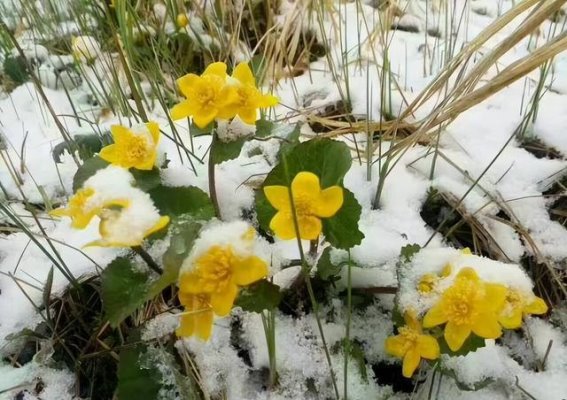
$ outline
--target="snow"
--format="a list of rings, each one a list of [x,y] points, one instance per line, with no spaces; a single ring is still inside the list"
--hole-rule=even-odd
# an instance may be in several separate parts
[[[524,255],[562,267],[567,255],[567,229],[549,217],[550,201],[543,193],[565,176],[567,147],[567,51],[554,58],[536,117],[525,135],[559,151],[561,158],[538,158],[525,149],[515,133],[527,112],[539,78],[539,69],[456,117],[436,132],[403,151],[396,151],[385,141],[378,143],[369,177],[364,153],[368,140],[364,131],[338,137],[353,149],[353,165],[343,182],[363,207],[359,227],[366,238],[349,252],[332,250],[333,264],[351,260],[353,289],[400,286],[398,296],[378,295],[366,309],[353,311],[350,336],[363,348],[369,383],[364,382],[353,359],[348,362],[349,398],[356,399],[409,397],[375,381],[371,365],[400,363],[385,353],[383,340],[394,332],[391,314],[395,305],[423,312],[438,299],[438,292],[423,297],[416,288],[423,274],[438,273],[451,264],[451,274],[439,282],[438,291],[450,285],[461,268],[473,267],[482,279],[531,293],[534,285],[520,264]],[[295,123],[308,121],[308,114],[322,114],[349,97],[354,115],[378,122],[384,109],[393,117],[403,112],[446,64],[446,52],[459,50],[513,5],[510,0],[407,1],[393,2],[394,26],[415,32],[386,30],[385,39],[379,29],[386,15],[373,7],[377,1],[328,3],[329,12],[319,18],[303,1],[283,0],[275,17],[281,37],[301,25],[329,47],[328,55],[312,62],[306,74],[290,78],[287,71],[277,71],[278,80],[270,83],[281,102],[269,117],[288,123],[273,135],[285,138]],[[50,153],[63,137],[41,94],[32,83],[25,83],[9,93],[0,92],[0,136],[3,144],[0,181],[8,197],[4,203],[25,223],[37,242],[24,232],[5,232],[0,241],[0,356],[8,356],[17,345],[6,336],[35,326],[42,320],[32,303],[42,304],[42,289],[57,253],[75,278],[99,273],[122,250],[82,246],[99,238],[98,217],[84,230],[73,229],[68,218],[54,219],[36,211],[40,227],[23,201],[33,205],[60,204],[72,194],[72,179],[78,163],[66,152],[56,164]],[[334,396],[320,334],[313,313],[293,316],[276,313],[277,362],[280,385],[273,391],[265,391],[268,356],[261,316],[236,308],[229,317],[216,319],[211,341],[180,339],[175,345],[182,354],[191,353],[199,369],[201,386],[209,396],[247,400],[286,400],[307,398],[308,378],[322,398]],[[541,318],[528,317],[522,331],[509,332],[501,339],[463,357],[442,357],[442,365],[468,386],[482,385],[488,377],[495,382],[473,392],[461,390],[451,377],[427,372],[415,398],[427,398],[430,383],[440,399],[520,399],[523,390],[538,399],[562,400],[567,392],[567,348],[564,331]],[[251,240],[241,238],[254,224],[242,219],[254,206],[254,191],[277,161],[279,139],[246,142],[239,157],[216,166],[216,190],[224,222],[214,220],[205,226],[181,270],[192,269],[195,260],[213,245],[230,245],[241,255],[257,255],[270,264],[270,278],[285,289],[301,274],[301,266],[281,267],[299,257],[296,241],[276,241],[272,244],[258,236]],[[79,65],[81,82],[58,70],[73,63],[71,56],[53,55],[29,29],[18,37],[27,58],[41,62],[37,71],[46,97],[66,132],[71,136],[104,132],[113,124],[134,125],[136,118],[108,113],[91,101],[93,97],[103,104],[103,93],[121,88],[128,97],[131,93],[122,67],[113,74],[118,55],[104,52],[96,38],[82,34],[75,21],[61,21],[59,32],[80,34],[75,43],[94,62]],[[96,191],[89,206],[97,207],[111,200],[128,199],[130,204],[113,223],[114,240],[122,241],[145,232],[160,218],[148,195],[132,186],[133,176],[124,169],[108,166],[83,183]],[[163,109],[147,109],[164,133],[159,148],[159,160],[169,159],[168,168],[159,170],[163,185],[172,186],[195,185],[208,193],[207,162],[211,136],[190,137],[187,121],[176,122],[177,140],[195,156],[187,155],[165,136],[174,136]],[[494,242],[496,260],[461,253],[423,221],[420,212],[431,188],[458,202],[461,211],[476,219]],[[74,377],[70,371],[53,369],[37,360],[18,368],[0,364],[0,392],[23,383],[28,390],[24,399],[71,399]],[[345,267],[319,314],[339,387],[342,391],[344,356],[339,346],[345,335],[345,305],[341,293],[347,287]],[[200,12],[188,11],[189,25],[179,30],[167,17],[167,8],[158,3],[152,8],[166,33],[183,32],[206,48],[218,47],[223,38],[209,35]],[[554,25],[547,20],[540,29],[513,46],[482,78],[481,85],[552,37]],[[173,332],[179,319],[175,313],[162,313],[144,326],[143,339],[157,340]],[[479,60],[520,25],[527,11],[484,44],[462,70],[470,74]],[[218,129],[222,140],[228,142],[253,133],[254,129],[238,120]],[[445,97],[445,90],[414,110],[407,120],[419,124]],[[414,243],[425,247],[407,264],[399,265],[400,248]],[[235,347],[231,323],[241,321],[239,344],[251,356],[249,366]],[[69,284],[58,268],[54,269],[53,295],[61,294]],[[235,41],[231,51],[236,60],[248,60],[252,49]],[[32,25],[9,13],[3,14],[11,27]],[[165,239],[148,250],[157,260],[168,244]],[[10,0],[0,0],[0,5],[16,12],[19,6]],[[209,1],[203,4],[204,17],[212,18],[214,11]],[[305,123],[301,128],[303,139],[317,134]],[[445,6],[458,17],[445,25]],[[37,395],[32,390],[39,377],[46,387]],[[390,74],[382,77],[386,51]],[[454,76],[445,88],[449,93],[458,82]],[[142,82],[145,93],[152,93],[148,82]],[[11,219],[0,214],[3,228]],[[70,15],[62,3],[63,15]],[[156,32],[149,25],[142,30]],[[49,11],[37,6],[42,15]],[[511,221],[502,220],[503,211]]]

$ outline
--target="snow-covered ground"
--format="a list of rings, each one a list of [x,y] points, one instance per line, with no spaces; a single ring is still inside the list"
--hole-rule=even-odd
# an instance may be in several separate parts
[[[554,58],[535,122],[528,128],[528,135],[560,153],[560,158],[536,157],[525,149],[513,133],[522,122],[530,98],[538,83],[539,69],[458,116],[439,134],[438,148],[417,144],[390,161],[391,169],[384,182],[378,210],[372,208],[384,160],[374,163],[369,181],[366,163],[355,158],[344,183],[363,207],[360,228],[366,239],[351,251],[354,287],[396,286],[400,248],[415,243],[437,252],[421,263],[424,273],[439,268],[452,250],[442,237],[427,225],[419,214],[431,187],[462,201],[465,212],[475,217],[496,244],[498,258],[490,268],[509,267],[518,272],[522,257],[528,255],[564,273],[567,250],[567,229],[549,217],[550,200],[542,194],[565,175],[567,148],[567,51]],[[405,13],[396,23],[408,31],[389,31],[388,60],[397,84],[388,105],[381,104],[380,88],[384,48],[375,32],[381,18],[372,1],[336,4],[337,10],[320,21],[312,19],[301,1],[282,1],[278,18],[281,24],[302,24],[315,32],[319,41],[329,47],[328,55],[310,64],[308,74],[279,80],[274,91],[282,103],[275,108],[275,118],[288,118],[289,123],[305,120],[307,114],[289,110],[314,111],[334,104],[346,94],[352,101],[352,114],[378,121],[385,106],[396,116],[434,79],[449,48],[459,49],[476,37],[487,25],[513,5],[511,0],[456,0],[454,4],[457,25],[447,35],[445,16],[432,9],[425,11],[425,1],[399,2]],[[42,320],[35,308],[42,303],[42,288],[52,267],[53,248],[76,277],[94,274],[124,250],[81,246],[98,238],[96,217],[86,230],[73,230],[68,219],[56,220],[42,213],[35,220],[22,201],[34,204],[60,204],[72,193],[72,180],[78,164],[66,152],[57,163],[52,156],[53,147],[62,141],[61,132],[37,88],[29,81],[9,93],[0,92],[0,133],[2,141],[0,172],[4,205],[36,236],[34,242],[26,232],[10,231],[15,222],[0,212],[1,227],[7,229],[0,237],[0,353],[3,357],[12,353],[17,343],[9,337],[25,328],[33,328]],[[210,343],[188,338],[175,344],[194,353],[207,393],[232,400],[326,398],[333,397],[328,368],[313,315],[298,318],[276,315],[276,334],[279,387],[275,392],[261,390],[254,373],[270,365],[260,315],[234,310],[242,322],[242,345],[249,350],[251,366],[245,363],[231,343],[230,317],[217,319]],[[516,399],[561,400],[567,396],[567,346],[565,332],[543,319],[528,318],[524,336],[512,333],[464,357],[444,357],[444,366],[468,386],[488,383],[475,391],[466,391],[447,376],[434,382],[437,399]],[[384,352],[384,339],[393,333],[391,312],[393,295],[377,295],[374,305],[353,315],[351,337],[361,343],[367,363],[367,380],[353,364],[348,371],[349,396],[352,400],[426,398],[434,375],[429,374],[416,397],[392,390],[370,366],[398,362]],[[247,143],[239,158],[218,165],[217,184],[220,207],[226,220],[236,220],[254,205],[254,193],[248,180],[271,171],[279,141]],[[45,70],[43,90],[65,130],[72,136],[106,131],[114,123],[128,123],[127,117],[110,115],[88,101],[89,88],[86,83],[66,92],[50,81],[49,67],[61,62],[61,58],[25,41],[30,53],[40,53]],[[40,376],[46,387],[40,395],[26,394],[25,399],[63,400],[73,398],[73,372],[43,366],[41,356],[20,369],[0,360],[0,398],[12,399],[23,388],[31,388]],[[194,162],[194,171],[185,158],[180,159],[176,144],[164,137],[159,149],[171,162],[162,172],[162,180],[170,186],[193,185],[208,191],[206,163]],[[542,44],[561,31],[563,25],[546,21],[537,33],[522,40],[480,81],[480,85],[514,62],[531,53],[534,41]],[[341,300],[335,299],[323,311],[323,328],[329,348],[343,340],[345,315]],[[204,135],[190,141],[186,122],[175,123],[184,145],[201,157],[206,157],[210,139]],[[296,243],[277,241],[269,247],[273,260],[298,259]],[[514,31],[526,13],[498,33],[477,54],[478,59]],[[166,134],[173,134],[164,110],[158,107],[148,112]],[[343,355],[339,352],[331,356],[338,387],[343,388]],[[274,280],[283,287],[292,280],[298,269],[273,270]],[[361,132],[341,138],[354,149],[354,141],[363,150],[368,136]],[[55,269],[52,293],[60,293],[69,285],[64,276]],[[435,105],[430,102],[416,110],[412,123],[425,118]],[[160,322],[153,335],[159,336],[172,331],[172,324]],[[520,280],[531,289],[529,278],[503,274],[502,280]],[[343,261],[348,255],[342,251],[333,251],[332,258]],[[248,156],[248,150],[258,146],[263,154]],[[308,380],[321,397],[308,394]],[[152,251],[159,256],[165,247],[157,243]],[[546,360],[542,370],[526,367]],[[305,137],[314,134],[307,125],[302,126]],[[487,259],[475,258],[470,263],[487,264]],[[425,34],[426,30],[439,32],[439,38]],[[502,210],[512,221],[499,219]],[[76,114],[92,122],[78,121]]]

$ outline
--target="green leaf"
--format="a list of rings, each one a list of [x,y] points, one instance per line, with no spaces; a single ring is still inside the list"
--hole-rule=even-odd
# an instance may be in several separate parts
[[[60,158],[64,151],[69,153],[78,152],[80,159],[84,161],[93,157],[97,153],[99,153],[102,148],[107,145],[113,143],[113,140],[110,132],[106,132],[102,135],[96,134],[80,134],[73,137],[72,141],[65,141],[58,144],[53,148],[52,153],[53,158],[57,163],[61,162]]]
[[[243,310],[251,312],[261,312],[264,310],[273,310],[279,305],[282,296],[279,286],[274,284],[267,280],[262,280],[241,290],[239,295],[235,303],[236,306],[240,306]]]
[[[19,84],[26,82],[29,78],[30,73],[26,61],[23,57],[18,55],[19,56],[10,56],[6,57],[3,64],[3,68],[4,72],[14,83]]]
[[[177,281],[181,265],[192,249],[194,241],[198,238],[202,224],[191,219],[178,221],[172,225],[171,229],[170,244],[163,256],[163,267],[164,271],[158,280],[151,284],[149,291],[149,297],[155,297],[164,289]]]
[[[263,119],[259,119],[261,120],[256,121],[256,129],[254,137],[263,138],[271,136],[276,125],[274,122],[267,120]]]
[[[141,190],[145,191],[149,191],[155,188],[161,184],[160,170],[155,167],[151,170],[139,170],[132,167],[129,171],[134,177],[137,185]]]
[[[281,143],[278,153],[278,157],[281,159],[295,148],[300,142],[299,140],[301,128],[300,124],[296,124],[295,128],[286,136],[286,140]]]
[[[192,122],[190,124],[190,132],[191,136],[196,137],[210,134],[214,127],[214,122],[212,122],[205,127],[204,128],[200,128]]]
[[[162,388],[161,382],[163,379],[162,375],[157,367],[145,364],[141,365],[141,360],[145,353],[147,348],[142,343],[132,347],[126,347],[120,352],[120,356],[117,374],[118,376],[118,398],[121,400],[154,400],[159,398],[159,393]]]
[[[110,164],[97,156],[95,156],[85,161],[78,169],[73,179],[73,191],[75,192],[81,188],[86,180],[92,176],[98,171],[107,167]]]
[[[47,320],[51,321],[51,302],[50,302],[53,284],[54,271],[54,267],[51,265],[46,281],[43,291],[42,295],[43,299],[43,306],[45,309]]]
[[[317,138],[296,145],[286,156],[286,163],[280,162],[270,173],[267,177],[265,182],[265,186],[272,185],[278,185],[289,186],[294,178],[299,172],[306,171],[314,173],[319,177],[322,188],[326,188],[332,186],[341,184],[344,177],[350,168],[352,161],[350,151],[345,143],[340,142],[325,138]]]
[[[136,270],[129,259],[124,257],[118,257],[112,261],[102,273],[102,297],[105,314],[112,327],[116,327],[126,318],[148,299],[149,277],[147,273]]]
[[[361,207],[355,198],[352,192],[343,188],[344,196],[344,200],[343,205],[336,215],[331,218],[323,219],[323,232],[327,241],[333,246],[340,249],[349,249],[361,243],[364,235],[358,228],[358,223],[361,213]]]
[[[231,160],[237,158],[240,154],[242,148],[248,137],[243,137],[230,142],[223,142],[217,139],[213,139],[211,146],[210,154],[215,164],[219,164],[225,161]]]
[[[167,215],[173,218],[183,215],[189,215],[196,219],[208,220],[214,216],[214,209],[210,199],[206,193],[200,189],[194,186],[180,187],[172,187],[159,185],[148,191],[155,205],[159,210],[162,215]]]
[[[361,376],[364,382],[368,384],[368,376],[366,367],[366,363],[364,351],[360,344],[356,342],[351,341],[350,344],[350,351],[349,353],[355,362]]]
[[[341,269],[341,265],[336,265],[332,264],[330,254],[333,247],[326,247],[323,252],[317,263],[317,269],[316,273],[319,278],[323,280],[332,280],[340,274]]]
[[[401,248],[400,254],[400,258],[405,262],[410,262],[414,255],[420,251],[421,250],[421,246],[417,244],[409,244]]]

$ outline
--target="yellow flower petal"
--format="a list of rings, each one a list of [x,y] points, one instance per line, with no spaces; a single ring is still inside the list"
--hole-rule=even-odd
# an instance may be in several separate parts
[[[263,189],[265,195],[267,199],[274,208],[279,211],[285,211],[289,212],[291,209],[289,193],[289,189],[285,186],[274,185],[272,186],[265,186]]]
[[[404,356],[407,351],[407,342],[400,336],[399,335],[395,336],[386,338],[385,343],[385,351],[389,354],[396,357],[401,358]]]
[[[259,107],[261,108],[265,108],[274,106],[278,104],[280,100],[276,97],[272,95],[263,95],[260,100],[259,103]]]
[[[508,290],[505,286],[498,284],[489,283],[485,283],[485,297],[486,307],[493,310],[498,310],[502,308],[506,300]]]
[[[406,354],[403,359],[402,373],[404,377],[409,378],[413,375],[414,371],[416,370],[420,363],[421,358],[417,349],[410,349]]]
[[[117,153],[115,144],[111,144],[102,148],[99,153],[99,157],[104,160],[112,164],[116,164],[117,163],[119,159],[119,155]]]
[[[72,221],[71,226],[76,229],[83,229],[87,227],[92,219],[96,214],[96,212],[88,212],[90,213],[80,214],[75,214]]]
[[[317,239],[320,234],[322,230],[322,223],[319,218],[307,215],[301,215],[297,216],[299,227],[300,234],[300,238],[304,240],[313,240]]]
[[[234,68],[232,76],[238,80],[243,84],[248,85],[255,86],[256,84],[254,76],[247,62],[240,63]]]
[[[422,331],[421,325],[417,318],[415,311],[410,309],[411,310],[407,310],[404,314],[404,319],[406,326],[415,331],[420,332]]]
[[[188,117],[194,114],[197,109],[196,104],[191,100],[185,100],[180,103],[175,105],[170,111],[170,115],[173,120],[177,120]]]
[[[535,297],[535,299],[528,304],[524,309],[523,312],[527,314],[534,314],[539,315],[547,313],[548,309],[547,305],[543,299],[539,297]]]
[[[195,332],[196,336],[205,341],[206,341],[210,338],[212,331],[214,316],[213,311],[207,310],[209,311],[205,311],[195,314],[195,325],[196,323]]]
[[[144,237],[146,237],[162,229],[166,226],[167,226],[171,219],[167,216],[161,216],[159,220],[157,221],[155,225],[145,232]]]
[[[252,256],[240,260],[234,265],[233,276],[234,283],[239,286],[245,286],[255,282],[267,276],[268,270],[266,262],[258,257]]]
[[[203,284],[201,279],[199,275],[194,271],[190,271],[192,272],[187,272],[182,274],[179,279],[179,284],[180,292],[191,294],[203,293],[204,292],[203,288]]]
[[[195,124],[200,128],[204,128],[208,125],[214,120],[217,115],[218,111],[216,108],[211,108],[205,109],[201,108],[193,114],[193,120]]]
[[[291,186],[294,201],[297,201],[297,198],[301,198],[301,202],[308,202],[312,203],[319,199],[320,191],[320,182],[318,176],[310,172],[302,171],[297,174],[292,181]]]
[[[186,98],[190,98],[196,94],[194,89],[200,81],[200,77],[195,74],[187,74],[176,80],[176,82],[180,91]]]
[[[320,217],[324,218],[328,218],[334,216],[337,212],[343,205],[343,189],[338,186],[333,186],[328,188],[321,191],[318,201],[314,204],[315,208],[315,214]]]
[[[116,143],[120,142],[127,138],[130,134],[130,132],[128,128],[124,126],[120,125],[112,125],[110,129],[111,129],[111,133],[114,141]]]
[[[449,321],[445,326],[444,337],[449,347],[453,351],[458,351],[462,346],[465,341],[469,336],[471,332],[471,328],[467,325],[458,325]]]
[[[444,304],[438,303],[429,310],[425,315],[423,321],[423,328],[430,328],[447,322],[447,316],[444,310]]]
[[[236,285],[228,283],[223,291],[211,293],[211,305],[213,310],[217,315],[222,316],[226,316],[231,310],[233,306],[235,300],[238,293],[238,289]]]
[[[469,267],[465,267],[460,270],[456,277],[456,279],[468,279],[478,283],[479,279],[478,275],[474,269]]]
[[[153,141],[156,146],[159,142],[160,136],[160,131],[159,124],[153,121],[146,122],[146,126],[150,133],[152,137]]]
[[[239,109],[238,114],[238,115],[243,122],[250,125],[254,125],[257,119],[257,109],[255,108],[247,108],[243,109]]]
[[[427,335],[420,335],[417,340],[417,348],[421,357],[427,359],[433,360],[438,358],[440,354],[440,348],[437,340],[433,336]]]
[[[504,313],[499,316],[498,321],[505,329],[510,329],[512,330],[521,327],[522,323],[522,310],[519,308],[514,308],[508,312]]]
[[[180,320],[180,324],[176,331],[176,335],[179,337],[192,337],[195,331],[195,319],[193,315],[182,315]]]
[[[270,223],[270,228],[275,234],[279,238],[283,240],[288,240],[292,239],[296,237],[296,233],[293,219],[290,212],[277,212],[271,220]]]
[[[203,75],[216,75],[224,79],[227,75],[226,72],[227,66],[225,63],[221,62],[216,62],[211,64],[207,67],[203,73]]]
[[[484,312],[479,315],[476,320],[472,326],[472,331],[478,336],[488,339],[496,339],[502,335],[502,330],[500,325],[495,314],[491,312]]]

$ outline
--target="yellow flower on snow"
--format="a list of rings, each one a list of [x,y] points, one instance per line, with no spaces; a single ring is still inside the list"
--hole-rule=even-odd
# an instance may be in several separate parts
[[[214,316],[212,308],[210,304],[210,294],[199,294],[181,293],[180,291],[179,296],[180,302],[184,307],[185,311],[181,318],[180,325],[176,332],[177,336],[182,337],[187,337],[195,335],[204,341],[208,340],[212,332],[212,328]]]
[[[177,82],[179,89],[187,99],[171,108],[171,119],[176,120],[192,116],[195,124],[200,128],[204,128],[218,116],[221,110],[226,113],[236,114],[236,107],[231,105],[237,100],[236,88],[225,84],[227,76],[226,71],[227,67],[225,63],[220,62],[216,62],[209,65],[201,76],[194,74],[188,74],[178,79]]]
[[[404,316],[406,325],[400,328],[398,335],[392,337],[388,337],[385,342],[385,349],[387,353],[399,358],[403,358],[403,363],[402,372],[404,377],[409,378],[412,376],[415,370],[419,365],[421,358],[432,360],[438,358],[440,354],[440,348],[436,339],[432,336],[423,334],[421,326],[413,311],[407,311]]]
[[[132,227],[128,226],[128,221],[125,221],[123,214],[127,208],[131,206],[128,201],[124,201],[119,207],[103,209],[98,216],[102,219],[99,225],[99,231],[101,239],[88,243],[85,247],[95,246],[106,247],[134,247],[140,245],[146,237],[162,229],[167,226],[170,220],[168,216],[160,216],[154,225],[141,232]]]
[[[189,294],[205,294],[210,296],[210,305],[215,314],[223,317],[229,313],[238,294],[239,287],[249,285],[261,279],[267,275],[268,271],[266,262],[256,256],[241,257],[235,254],[231,246],[217,246],[212,247],[196,260],[192,270],[182,273],[179,280],[180,298]]]
[[[429,328],[446,323],[444,331],[444,336],[449,348],[453,351],[459,350],[472,331],[479,337],[490,339],[498,338],[502,333],[498,320],[498,313],[505,301],[507,289],[502,285],[483,282],[472,268],[463,268],[458,274],[453,285],[444,291],[438,303],[427,312],[423,320],[423,327]]]
[[[257,88],[254,76],[250,68],[247,63],[242,62],[237,65],[234,70],[232,75],[233,81],[237,81],[235,85],[237,96],[236,100],[219,113],[219,118],[228,119],[238,115],[243,122],[253,125],[256,121],[257,117],[257,110],[260,108],[265,108],[273,106],[277,104],[278,100],[275,96],[262,94]]]
[[[428,273],[422,276],[417,286],[419,292],[423,294],[428,294],[434,291],[437,285],[440,280],[447,277],[451,274],[452,270],[452,266],[448,263],[443,269],[439,275],[432,273]]]
[[[64,207],[53,210],[49,213],[52,216],[61,217],[66,216],[72,219],[71,227],[78,229],[84,229],[90,222],[100,209],[95,208],[87,209],[86,205],[89,200],[95,193],[94,189],[90,188],[83,188],[78,190],[69,200],[67,207]]]
[[[291,184],[291,188],[294,206],[301,239],[314,240],[319,236],[322,230],[321,218],[328,218],[334,216],[343,205],[343,189],[339,186],[334,186],[321,190],[319,178],[314,173],[302,171],[295,176]],[[296,234],[289,189],[285,186],[274,185],[264,187],[264,192],[271,205],[278,211],[270,222],[270,229],[280,238],[286,240],[295,238]]]
[[[526,295],[515,289],[508,289],[504,305],[500,314],[498,320],[503,327],[507,329],[516,329],[520,327],[522,323],[523,316],[529,314],[544,314],[549,310],[544,300],[534,295]]]
[[[160,137],[160,132],[158,124],[154,122],[148,122],[143,129],[131,129],[118,125],[111,126],[111,131],[114,141],[114,143],[104,147],[100,152],[99,156],[112,164],[125,168],[135,168],[141,170],[151,170],[154,166],[157,155],[157,147]]]

